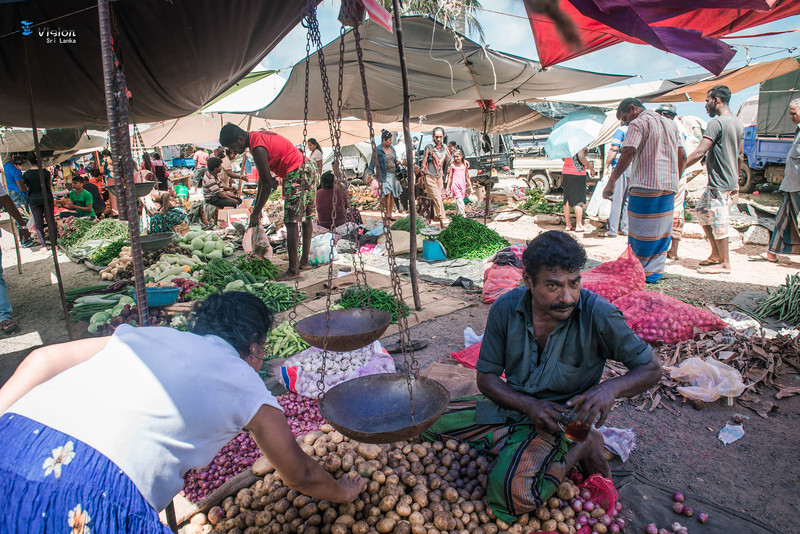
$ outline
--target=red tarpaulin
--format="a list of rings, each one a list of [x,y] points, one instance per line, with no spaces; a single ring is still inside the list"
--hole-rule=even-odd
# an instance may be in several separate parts
[[[720,74],[734,54],[733,48],[717,39],[742,30],[795,15],[800,13],[800,3],[796,0],[625,0],[559,0],[559,7],[575,25],[584,46],[575,49],[564,43],[553,21],[546,15],[534,12],[535,0],[524,0],[532,29],[540,61],[544,67],[565,61],[624,41],[639,44],[647,44],[693,61],[716,75]]]

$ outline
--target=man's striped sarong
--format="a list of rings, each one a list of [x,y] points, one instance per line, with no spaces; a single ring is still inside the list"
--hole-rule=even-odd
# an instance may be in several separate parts
[[[666,261],[666,256],[671,244],[671,235],[673,223],[674,203],[675,192],[659,191],[631,187],[630,192],[628,209],[629,223],[629,244],[633,251],[644,267],[647,282],[654,283],[661,279]]]
[[[770,242],[768,250],[775,254],[800,254],[800,192],[784,192],[784,197],[776,216],[775,227]]]
[[[481,395],[453,398],[445,412],[421,437],[429,441],[454,439],[465,442],[494,461],[487,483],[487,501],[496,516],[507,523],[512,523],[520,516],[533,511],[553,495],[566,474],[564,459],[568,443],[563,433],[554,434],[530,424],[492,425],[480,425],[476,423],[475,411],[477,401],[485,398]]]

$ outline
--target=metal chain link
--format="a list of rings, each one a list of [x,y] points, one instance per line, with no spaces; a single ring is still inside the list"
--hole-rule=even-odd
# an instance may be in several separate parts
[[[393,242],[385,203],[381,203],[381,210],[386,236],[387,253],[393,290],[397,307],[398,327],[405,371],[411,411],[411,420],[414,425],[414,403],[412,377],[417,378],[419,367],[415,357],[407,320],[404,313],[404,302],[400,280],[395,259]],[[377,163],[377,148],[375,144],[373,122],[370,107],[359,27],[357,22],[353,30],[364,99],[364,105],[376,169],[379,173],[379,167]]]

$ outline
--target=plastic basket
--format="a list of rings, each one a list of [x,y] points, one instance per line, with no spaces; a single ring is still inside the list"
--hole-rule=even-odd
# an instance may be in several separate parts
[[[175,303],[177,300],[180,292],[180,288],[174,287],[148,287],[146,289],[147,301],[148,307],[159,307],[168,306]],[[135,288],[130,290],[131,297],[136,301],[136,291]]]

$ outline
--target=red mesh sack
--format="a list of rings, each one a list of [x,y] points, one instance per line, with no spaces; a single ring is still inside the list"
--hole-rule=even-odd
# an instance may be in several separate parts
[[[590,476],[580,485],[581,489],[585,489],[589,491],[591,495],[591,499],[605,510],[610,511],[615,507],[618,496],[617,490],[615,488],[612,480],[605,478],[599,474],[594,474]]]
[[[466,367],[473,369],[475,369],[477,360],[478,360],[481,345],[480,341],[458,352],[451,353],[451,356],[457,361]]]
[[[628,324],[642,339],[650,343],[658,341],[669,344],[693,338],[697,332],[715,330],[722,330],[726,327],[726,323],[709,311],[701,309],[660,293],[645,291],[635,291],[615,300],[613,304],[619,308],[625,317]]]
[[[484,284],[482,289],[483,303],[491,303],[504,294],[518,287],[522,282],[522,275],[523,269],[509,265],[498,265],[492,264],[490,267],[484,270]]]
[[[640,261],[636,257],[629,245],[617,260],[606,262],[582,273],[581,283],[582,287],[590,290],[608,300],[612,301],[631,292],[644,290],[645,284],[645,273]]]
[[[591,527],[585,526],[581,526],[576,532],[576,534],[590,534],[593,532],[592,531]]]

